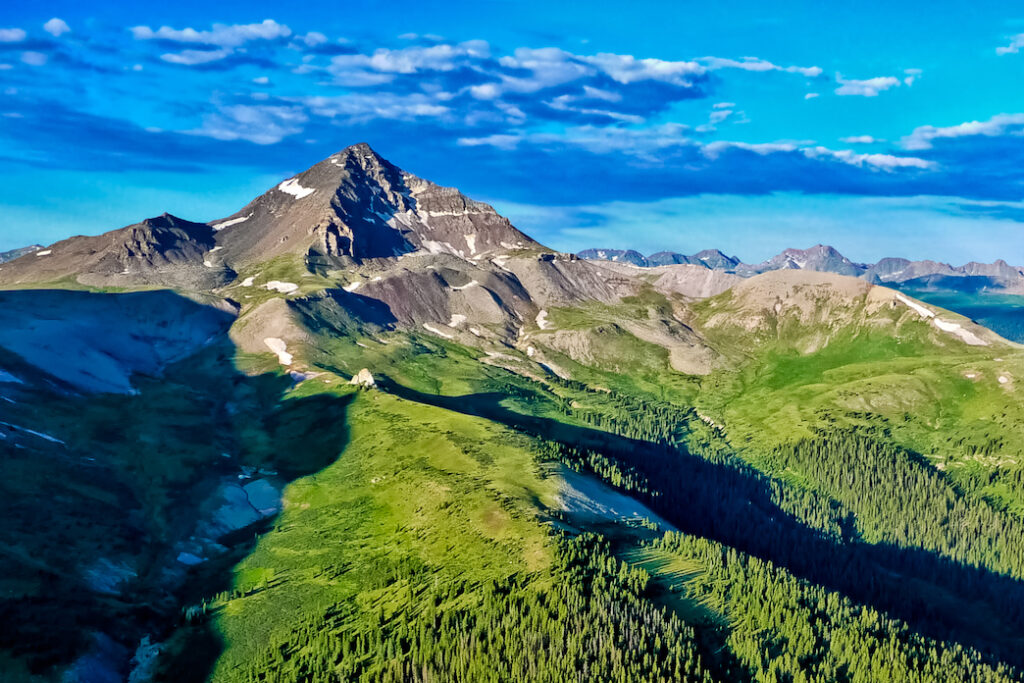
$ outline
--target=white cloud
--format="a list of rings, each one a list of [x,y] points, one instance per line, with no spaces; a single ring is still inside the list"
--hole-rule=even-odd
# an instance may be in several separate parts
[[[458,146],[489,146],[504,150],[509,150],[514,149],[523,138],[522,136],[509,134],[495,134],[487,136],[472,138],[474,137],[464,137],[457,140]]]
[[[184,50],[179,53],[168,53],[161,55],[161,59],[169,63],[188,66],[203,64],[223,59],[230,55],[232,51],[225,48],[215,50]]]
[[[688,61],[671,61],[649,58],[638,59],[632,56],[608,53],[601,53],[591,56],[577,57],[582,61],[593,65],[619,83],[627,84],[640,81],[651,80],[666,82],[682,86],[692,86],[692,76],[702,76],[705,72],[705,68],[696,62]]]
[[[876,96],[881,92],[901,85],[901,81],[897,78],[891,76],[877,77],[862,80],[852,79],[843,79],[841,75],[837,74],[836,80],[840,85],[835,91],[836,94],[842,96],[855,96],[872,97]]]
[[[26,32],[20,28],[0,28],[0,42],[22,42],[26,37]]]
[[[730,109],[736,107],[735,103],[731,102],[720,102],[713,105],[713,109]]]
[[[458,140],[459,146],[491,146],[505,150],[512,149],[521,142],[544,145],[549,144],[565,144],[584,149],[596,154],[623,153],[650,162],[657,162],[656,153],[671,148],[694,147],[698,144],[685,135],[689,127],[681,124],[668,123],[646,128],[614,128],[588,125],[569,128],[561,133],[528,133],[509,135],[498,134],[479,137],[463,137]]]
[[[188,131],[192,134],[210,137],[220,140],[244,140],[263,145],[276,143],[285,137],[301,132],[308,117],[301,107],[293,106],[261,105],[233,105],[222,108],[212,116],[208,116],[199,130]]]
[[[804,100],[808,100],[820,97],[818,93],[811,92],[804,95]]]
[[[971,121],[948,127],[922,126],[915,129],[910,135],[903,138],[903,148],[910,150],[919,150],[930,149],[934,139],[946,139],[975,136],[998,136],[1009,133],[1011,128],[1018,128],[1024,126],[1024,113],[1016,114],[1002,114],[994,116],[986,121]]]
[[[43,29],[55,37],[58,37],[63,34],[72,31],[65,21],[59,18],[54,17],[49,20],[43,25]]]
[[[626,129],[592,126],[580,126],[566,131],[566,141],[591,152],[601,154],[613,152],[622,152],[649,160],[655,160],[654,153],[658,151],[678,147],[692,146],[696,144],[685,135],[689,127],[681,124],[668,123],[641,129]]]
[[[860,135],[858,136],[850,136],[841,138],[841,141],[850,144],[870,144],[881,141],[869,135]]]
[[[999,55],[1014,54],[1020,52],[1023,47],[1024,49],[1024,32],[1011,37],[1009,45],[996,48],[996,53]]]
[[[573,81],[597,73],[595,68],[575,59],[575,55],[557,48],[517,48],[511,56],[503,56],[498,60],[501,66],[511,69],[522,69],[532,73],[528,76],[513,76],[506,74],[499,75],[503,85],[503,89],[515,92],[527,93]]]
[[[740,149],[758,154],[763,156],[776,153],[785,152],[792,152],[796,150],[797,146],[791,143],[759,143],[755,144],[742,142],[730,141],[716,141],[703,146],[701,150],[702,154],[711,159],[716,159],[725,151],[731,149]]]
[[[327,42],[327,38],[323,33],[312,31],[301,37],[301,40],[309,47],[313,47]]]
[[[307,106],[314,115],[350,122],[363,121],[375,119],[410,120],[421,118],[436,118],[450,114],[450,109],[439,102],[437,96],[432,96],[422,93],[399,94],[391,93],[353,93],[347,95],[330,97],[324,96],[299,98],[296,101]]]
[[[46,64],[48,60],[48,58],[46,54],[40,52],[30,51],[26,51],[21,54],[21,61],[26,64],[32,66],[42,66]]]
[[[499,63],[505,68],[529,70],[532,76],[522,77],[505,74],[500,75],[505,90],[520,92],[530,92],[558,85],[601,73],[622,84],[653,80],[688,87],[692,86],[694,77],[703,75],[706,69],[694,61],[671,61],[610,53],[601,53],[594,55],[577,55],[558,48],[517,48],[512,55],[500,58]]]
[[[157,39],[175,42],[208,44],[224,48],[233,48],[255,40],[274,40],[289,37],[292,33],[288,26],[280,24],[273,20],[267,19],[260,23],[227,25],[214,23],[211,30],[197,30],[192,28],[176,29],[164,25],[155,31],[147,26],[137,26],[129,29],[136,40],[150,40]]]
[[[709,116],[709,123],[714,124],[721,123],[730,117],[734,113],[733,110],[723,109],[714,109]]]
[[[783,67],[765,60],[753,57],[745,57],[741,60],[715,57],[706,57],[698,60],[711,70],[733,68],[756,72],[777,71],[800,74],[810,78],[821,76],[822,68],[815,66],[810,67],[790,66]]]
[[[407,48],[395,49],[380,48],[372,54],[338,55],[331,60],[330,72],[336,76],[347,82],[363,80],[360,74],[411,74],[423,71],[450,71],[466,61],[489,57],[490,53],[489,45],[484,41],[475,40],[457,44],[445,44],[429,46],[412,46]],[[369,82],[380,82],[370,78]]]
[[[254,84],[264,85],[269,84],[270,80],[267,76],[258,77],[251,79]]]
[[[587,85],[583,85],[584,96],[594,99],[598,99],[610,102],[618,102],[622,100],[622,96],[620,93],[604,90]]]
[[[501,95],[501,89],[496,83],[486,83],[472,86],[469,89],[470,94],[475,98],[481,100],[493,100]]]
[[[820,146],[804,148],[800,150],[806,157],[814,159],[823,157],[833,159],[851,165],[859,167],[867,166],[881,170],[890,171],[895,169],[906,168],[928,169],[936,166],[935,162],[929,161],[915,157],[904,157],[886,154],[862,154],[856,153],[851,150],[833,150]]]
[[[750,144],[741,142],[716,141],[703,146],[702,152],[707,158],[716,159],[727,149],[741,149],[764,156],[779,153],[799,152],[809,159],[828,159],[859,167],[869,167],[879,170],[890,171],[901,168],[912,168],[925,169],[934,167],[935,163],[914,157],[902,157],[885,154],[859,154],[849,150],[832,150],[822,146],[802,147],[792,143],[785,142]]]
[[[570,95],[560,95],[545,103],[552,109],[562,111],[569,111],[587,115],[602,116],[614,120],[631,123],[643,123],[644,117],[634,114],[627,114],[607,109],[603,109],[586,106],[576,106],[572,104],[580,99]]]

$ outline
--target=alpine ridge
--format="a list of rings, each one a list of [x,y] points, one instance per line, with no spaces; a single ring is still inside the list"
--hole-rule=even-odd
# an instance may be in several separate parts
[[[0,528],[0,614],[11,616],[0,639],[0,679],[10,680],[250,683],[254,681],[566,681],[580,678],[635,681],[843,680],[884,665],[880,679],[917,683],[1021,680],[1024,610],[1024,577],[1021,468],[1024,457],[1024,349],[968,317],[879,283],[905,274],[961,280],[1014,277],[1007,264],[952,267],[889,259],[869,270],[825,246],[787,251],[755,268],[714,249],[686,255],[595,252],[596,261],[552,250],[525,235],[486,204],[407,173],[360,143],[282,181],[233,214],[207,223],[165,214],[99,235],[66,239],[0,265],[0,492],[8,514]]]
[[[360,143],[349,147],[268,190],[233,215],[206,223],[192,222],[167,214],[95,237],[74,237],[32,252],[38,260],[14,258],[0,270],[0,285],[69,280],[90,286],[157,285],[207,289],[229,282],[236,270],[288,254],[300,255],[312,269],[335,268],[369,259],[390,258],[417,251],[439,254],[446,253],[470,259],[522,250],[543,250],[542,246],[516,229],[489,205],[469,199],[455,189],[442,187],[403,171],[377,155],[368,144]]]
[[[211,288],[227,283],[233,274],[218,256],[214,230],[208,224],[189,221],[166,213],[98,236],[79,236],[60,241],[44,249],[35,250],[0,267],[0,285],[71,282],[87,286],[156,286],[198,288]]]
[[[717,250],[706,250],[690,256],[672,252],[658,252],[647,257],[634,250],[588,249],[578,252],[579,258],[629,263],[641,267],[655,267],[672,263],[686,263],[729,272],[746,277],[775,270],[803,270],[832,273],[864,278],[879,284],[906,283],[956,288],[960,286],[975,289],[987,286],[1013,293],[1024,293],[1024,267],[1011,265],[1001,258],[992,263],[970,262],[959,267],[930,260],[913,261],[903,258],[886,257],[873,264],[855,263],[830,246],[819,244],[807,249],[788,248],[772,258],[757,264],[746,264]],[[949,281],[945,278],[962,278]]]

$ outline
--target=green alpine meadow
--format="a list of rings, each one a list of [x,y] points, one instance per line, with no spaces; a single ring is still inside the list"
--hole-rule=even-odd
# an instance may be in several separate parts
[[[1020,343],[1020,298],[998,273],[983,292],[944,282],[896,281],[818,248],[800,253],[829,256],[820,267],[745,267],[733,262],[629,263],[598,249],[583,256],[547,249],[487,205],[404,171],[359,143],[270,188],[233,215],[202,224],[166,214],[97,236],[75,237],[15,255],[0,266],[0,616],[0,677],[11,683],[527,682],[1007,682],[1024,679],[1024,347]]]

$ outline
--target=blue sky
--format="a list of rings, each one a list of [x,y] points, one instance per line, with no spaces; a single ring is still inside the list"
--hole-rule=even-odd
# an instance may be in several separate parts
[[[20,3],[0,13],[0,249],[112,229],[166,211],[199,221],[228,216],[271,185],[354,142],[365,141],[404,169],[491,202],[523,229],[554,248],[573,250],[594,246],[691,252],[714,246],[756,263],[787,247],[831,243],[856,261],[894,255],[955,261],[1004,259],[1024,266],[1024,9],[1015,15],[1005,2],[941,3],[778,3],[550,2],[197,2],[168,3]]]

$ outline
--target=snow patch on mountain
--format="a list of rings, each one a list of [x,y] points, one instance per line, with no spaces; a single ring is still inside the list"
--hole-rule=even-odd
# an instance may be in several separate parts
[[[279,338],[274,338],[265,338],[264,341],[265,345],[278,356],[279,362],[283,365],[287,366],[292,364],[293,360],[292,354],[287,351],[287,346],[285,341]]]
[[[454,339],[454,336],[443,331],[438,328],[430,323],[423,323],[423,327],[430,332],[439,336],[446,339]]]
[[[939,329],[953,334],[969,345],[976,346],[987,346],[988,342],[982,339],[969,330],[963,328],[960,324],[946,321],[936,318],[933,322]]]
[[[308,196],[312,194],[316,191],[314,188],[308,188],[301,186],[296,178],[292,178],[283,182],[277,186],[277,189],[293,196],[297,199],[300,199]]]
[[[283,294],[289,294],[293,293],[299,289],[298,285],[294,283],[273,280],[265,284],[265,289],[272,291],[277,291]]]
[[[248,215],[224,221],[211,225],[212,229],[216,231],[219,231],[225,228],[244,222],[252,217],[253,213],[249,213]]]
[[[897,293],[895,295],[896,299],[900,301],[915,311],[924,318],[935,318],[935,313],[923,306],[915,302],[901,294]]]

